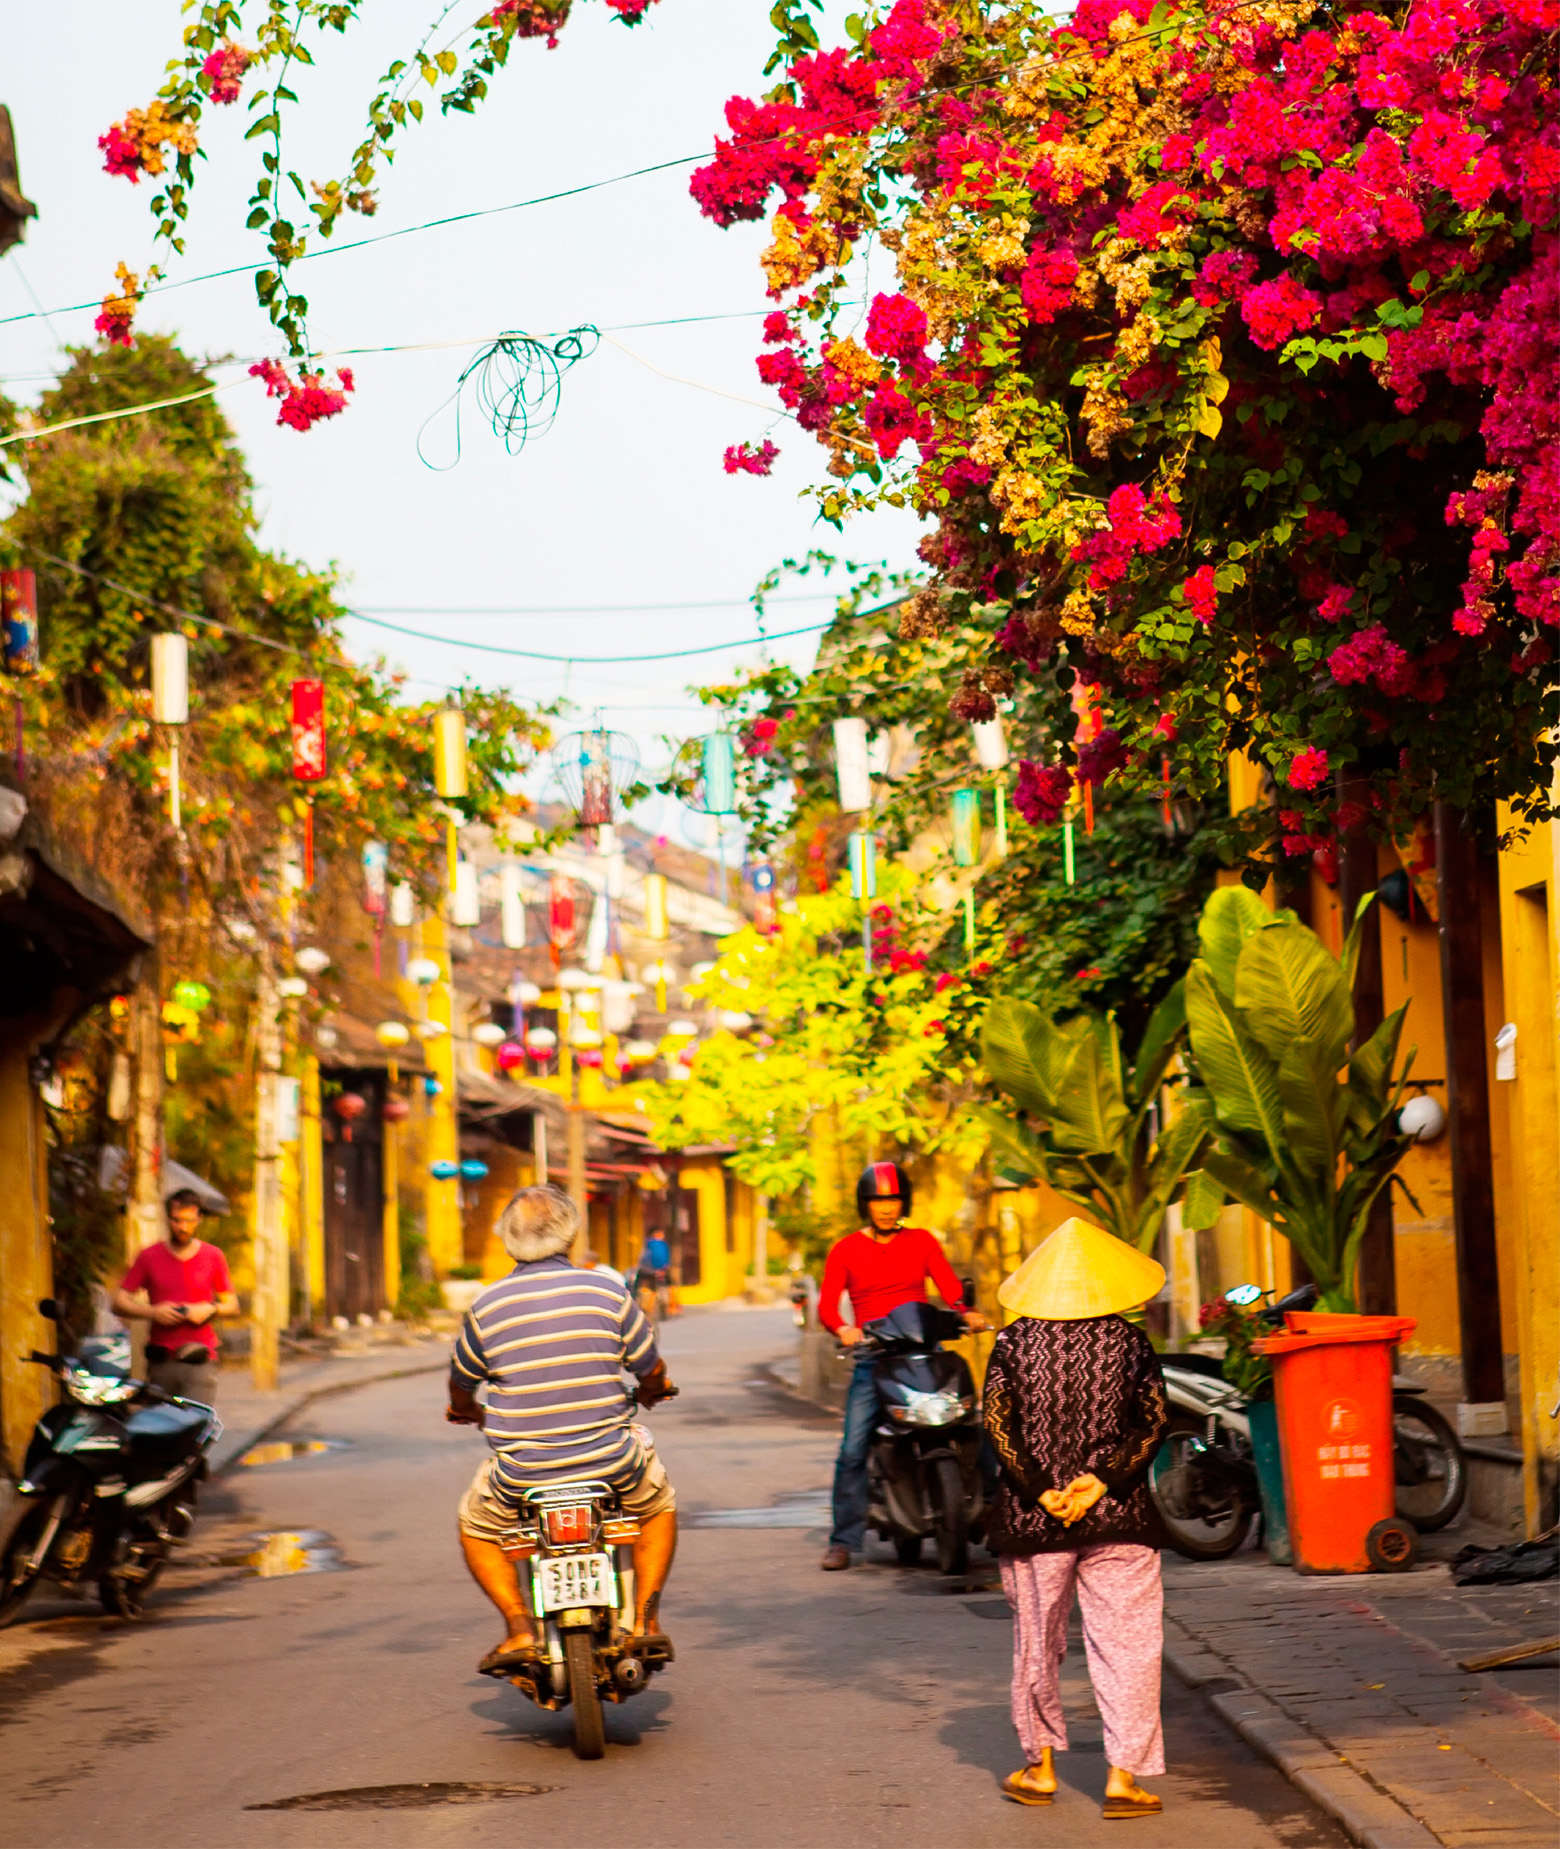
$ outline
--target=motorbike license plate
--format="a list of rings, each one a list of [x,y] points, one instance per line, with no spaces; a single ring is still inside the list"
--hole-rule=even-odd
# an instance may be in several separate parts
[[[538,1612],[546,1613],[572,1607],[591,1606],[615,1608],[617,1604],[616,1573],[611,1556],[605,1553],[549,1556],[536,1562],[536,1601]]]

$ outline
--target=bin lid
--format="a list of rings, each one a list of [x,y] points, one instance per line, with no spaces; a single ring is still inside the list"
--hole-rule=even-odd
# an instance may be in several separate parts
[[[1252,1347],[1258,1352],[1270,1355],[1289,1353],[1317,1346],[1401,1341],[1417,1327],[1416,1319],[1406,1317],[1294,1311],[1285,1314],[1286,1332],[1256,1339]]]

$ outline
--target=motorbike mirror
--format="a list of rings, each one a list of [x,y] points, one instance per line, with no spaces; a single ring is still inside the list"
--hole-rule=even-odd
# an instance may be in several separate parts
[[[47,1297],[38,1301],[37,1306],[37,1311],[39,1315],[57,1324],[64,1322],[64,1313],[62,1305],[55,1298]]]
[[[1260,1300],[1264,1293],[1261,1288],[1253,1284],[1242,1284],[1231,1288],[1224,1293],[1227,1301],[1240,1307],[1246,1307]]]
[[[967,1278],[963,1281],[961,1297],[963,1306],[967,1309],[974,1308],[976,1301],[976,1285],[973,1278]]]

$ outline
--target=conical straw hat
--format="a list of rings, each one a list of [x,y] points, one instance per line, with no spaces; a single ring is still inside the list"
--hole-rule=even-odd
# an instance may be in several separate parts
[[[1049,1320],[1077,1320],[1119,1313],[1142,1304],[1157,1294],[1167,1276],[1161,1265],[1113,1235],[1076,1217],[1061,1223],[1001,1286],[998,1292],[999,1302],[1017,1315]]]

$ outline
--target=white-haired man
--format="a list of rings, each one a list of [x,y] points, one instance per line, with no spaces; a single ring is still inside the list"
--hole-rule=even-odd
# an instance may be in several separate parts
[[[504,1617],[507,1636],[478,1665],[480,1672],[503,1676],[537,1655],[538,1641],[502,1540],[515,1524],[521,1495],[528,1489],[579,1478],[603,1479],[617,1491],[624,1510],[642,1523],[634,1549],[637,1635],[657,1640],[657,1654],[672,1655],[659,1623],[659,1603],[676,1545],[675,1493],[623,1387],[624,1370],[637,1376],[639,1404],[647,1407],[675,1394],[649,1325],[621,1279],[571,1265],[567,1255],[579,1229],[579,1209],[563,1190],[545,1184],[520,1190],[500,1215],[496,1230],[516,1269],[478,1294],[467,1314],[451,1362],[448,1420],[483,1426],[492,1449],[460,1502],[459,1527],[463,1555],[475,1580]],[[489,1390],[485,1409],[474,1396],[484,1383]]]

